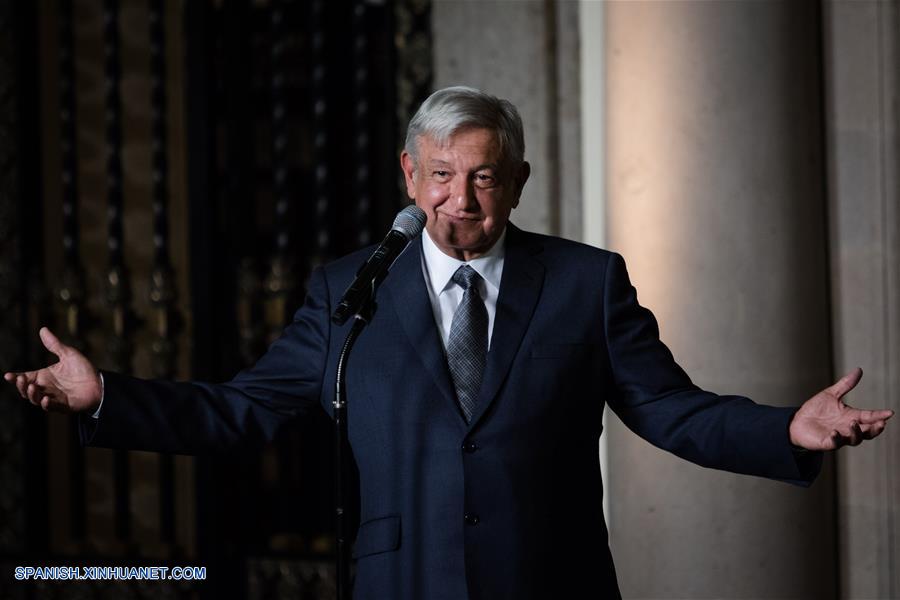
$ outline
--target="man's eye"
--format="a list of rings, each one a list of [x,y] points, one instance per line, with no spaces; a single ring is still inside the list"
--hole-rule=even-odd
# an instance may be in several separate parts
[[[496,182],[493,176],[485,174],[475,174],[475,182],[480,186],[485,187],[493,185]]]
[[[437,177],[442,178],[449,176],[449,172],[444,170],[437,170],[432,173]]]

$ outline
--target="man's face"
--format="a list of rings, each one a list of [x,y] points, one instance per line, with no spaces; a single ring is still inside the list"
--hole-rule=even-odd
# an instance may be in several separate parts
[[[511,210],[517,206],[521,191],[530,172],[528,162],[511,168],[503,158],[496,132],[489,129],[471,128],[457,131],[443,147],[426,135],[418,138],[418,162],[414,163],[411,156],[404,151],[401,155],[401,165],[404,172],[408,194],[427,215],[426,229],[434,242],[444,253],[460,260],[468,261],[487,252],[499,238],[508,220]]]

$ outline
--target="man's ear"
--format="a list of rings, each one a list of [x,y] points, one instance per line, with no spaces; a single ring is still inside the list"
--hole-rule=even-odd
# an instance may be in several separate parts
[[[513,208],[517,208],[521,194],[521,193],[530,175],[531,171],[530,165],[527,161],[523,161],[516,173],[514,177],[514,195]]]
[[[401,168],[404,174],[407,189],[407,193],[410,199],[415,199],[415,162],[411,155],[406,150],[402,150],[400,157],[400,162]]]

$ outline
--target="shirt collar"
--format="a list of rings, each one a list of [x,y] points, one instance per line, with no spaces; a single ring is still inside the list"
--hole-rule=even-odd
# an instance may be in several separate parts
[[[450,284],[452,276],[461,265],[468,264],[490,285],[499,290],[505,254],[505,239],[507,231],[505,227],[499,238],[491,248],[483,255],[467,262],[450,257],[437,247],[426,230],[423,231],[423,255],[431,288],[437,296]]]

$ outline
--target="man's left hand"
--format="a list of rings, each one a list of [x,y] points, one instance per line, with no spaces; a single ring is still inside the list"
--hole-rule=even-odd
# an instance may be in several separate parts
[[[855,446],[866,440],[876,437],[884,430],[887,421],[894,413],[890,410],[862,410],[851,407],[844,403],[842,398],[857,385],[862,376],[862,369],[856,368],[833,385],[820,392],[805,402],[794,416],[789,426],[790,442],[796,446],[810,450],[833,450],[846,445]]]

